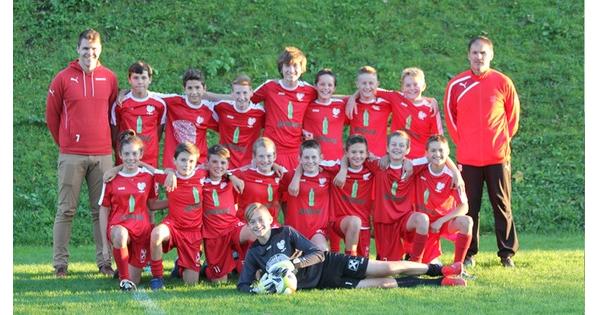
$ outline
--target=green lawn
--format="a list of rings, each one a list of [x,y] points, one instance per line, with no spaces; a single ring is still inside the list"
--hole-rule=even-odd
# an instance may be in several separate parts
[[[70,271],[68,279],[55,279],[51,271],[51,247],[38,247],[18,246],[14,248],[13,300],[14,314],[63,313],[71,314],[90,313],[104,314],[113,313],[174,313],[178,312],[211,313],[301,313],[305,314],[354,313],[358,311],[370,313],[477,314],[574,314],[581,314],[584,310],[584,249],[583,234],[542,235],[520,234],[522,247],[515,259],[518,268],[512,270],[501,267],[495,253],[495,241],[492,235],[483,235],[482,252],[477,257],[477,266],[469,271],[478,278],[469,282],[467,288],[418,288],[414,289],[322,290],[302,291],[290,296],[251,296],[238,293],[235,289],[235,284],[214,285],[203,282],[196,286],[187,287],[178,280],[166,279],[167,290],[156,293],[149,290],[140,290],[135,293],[123,293],[118,290],[117,280],[109,279],[98,274],[93,258],[91,246],[76,247],[72,248]],[[174,257],[173,253],[168,253],[165,261],[166,273],[170,272]],[[444,262],[450,262],[452,249],[444,242]],[[140,287],[148,288],[149,274],[145,273]]]

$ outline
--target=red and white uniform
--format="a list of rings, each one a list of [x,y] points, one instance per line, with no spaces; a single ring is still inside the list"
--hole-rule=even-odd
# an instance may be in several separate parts
[[[202,231],[204,242],[204,249],[208,266],[206,270],[207,278],[212,279],[216,279],[221,278],[233,270],[237,268],[240,274],[243,268],[242,264],[245,256],[246,246],[239,243],[241,229],[245,224],[236,217],[237,206],[235,202],[234,191],[231,182],[224,179],[217,181],[213,181],[208,178],[204,180],[203,195],[203,221]],[[237,251],[239,255],[237,264],[232,255],[233,250]]]
[[[277,177],[274,171],[268,174],[263,174],[254,168],[249,168],[247,169],[234,171],[234,175],[244,181],[244,188],[243,193],[238,196],[238,209],[237,216],[241,221],[246,222],[244,215],[246,207],[253,202],[259,202],[267,207],[274,220],[272,226],[276,227],[280,225],[278,220],[280,205],[280,177]]]
[[[277,163],[283,166],[287,169],[292,170],[297,166],[299,153],[298,151],[302,141],[302,128],[304,116],[309,103],[317,97],[317,93],[314,87],[303,81],[299,81],[298,85],[295,89],[291,90],[284,88],[280,80],[268,80],[256,89],[251,99],[252,102],[256,103],[263,102],[266,113],[265,127],[264,136],[270,138],[275,142],[277,150]]]
[[[502,163],[510,160],[510,141],[517,131],[519,124],[520,101],[513,83],[507,76],[495,70],[491,69],[478,77],[470,69],[454,77],[447,85],[444,100],[444,107],[446,123],[450,135],[456,145],[457,151],[457,159],[459,163],[475,166],[483,166]]]
[[[288,198],[285,220],[285,224],[293,227],[310,240],[314,235],[318,233],[325,235],[329,220],[330,189],[332,178],[336,175],[324,170],[313,176],[303,174],[300,179],[299,194],[295,197]],[[281,190],[286,192],[294,174],[288,171],[282,179],[281,184]]]
[[[190,142],[196,145],[200,152],[198,162],[203,163],[207,155],[206,129],[210,128],[216,130],[217,124],[213,117],[212,103],[202,99],[201,105],[192,105],[185,96],[173,95],[166,95],[163,98],[167,105],[167,121],[165,131],[165,138],[163,156],[163,168],[175,168],[173,160],[176,147],[179,143],[186,141]]]
[[[316,100],[310,103],[304,117],[303,129],[311,133],[314,139],[318,141],[321,147],[321,151],[323,155],[323,160],[334,161],[339,160],[344,156],[343,143],[343,138],[344,126],[348,123],[348,119],[344,113],[346,101],[339,99],[331,99],[328,104],[322,104]]]
[[[410,159],[420,158],[426,156],[426,143],[428,138],[433,135],[443,134],[441,118],[439,112],[435,116],[431,116],[432,108],[425,100],[418,102],[412,102],[406,98],[401,93],[394,91],[382,91],[377,94],[392,103],[392,117],[391,130],[404,130],[410,135],[410,150],[406,157]]]
[[[352,120],[350,120],[350,134],[362,134],[366,139],[368,144],[368,148],[370,152],[379,157],[386,155],[386,141],[388,126],[388,122],[392,107],[390,102],[378,96],[372,103],[363,103],[357,96],[356,103],[358,114],[355,114]],[[379,93],[380,89],[376,91]]]
[[[260,135],[265,123],[265,111],[262,104],[252,104],[243,112],[238,111],[235,107],[235,102],[231,101],[222,101],[213,106],[214,114],[213,118],[218,122],[218,130],[220,137],[219,143],[226,147],[230,151],[229,168],[234,169],[250,164],[252,159],[252,145]]]
[[[151,165],[158,168],[159,144],[160,141],[158,132],[161,127],[166,121],[166,105],[164,101],[153,92],[149,92],[146,98],[140,99],[135,98],[130,91],[125,97],[120,106],[116,102],[112,104],[111,114],[111,124],[117,128],[119,134],[128,129],[134,130],[144,143],[144,147],[142,161]],[[119,153],[115,151],[116,161],[117,165],[122,164]],[[120,147],[118,142],[116,148]]]
[[[91,155],[112,155],[112,148],[111,133],[109,124],[110,106],[116,99],[118,94],[118,83],[115,74],[107,68],[99,64],[91,73],[85,73],[76,59],[70,63],[68,67],[64,69],[56,75],[49,86],[46,104],[46,119],[48,128],[54,140],[58,145],[61,153],[68,154]]]
[[[103,184],[102,193],[98,204],[110,209],[108,220],[107,233],[107,238],[110,242],[110,231],[112,226],[119,225],[127,229],[130,240],[128,247],[129,253],[129,263],[140,268],[144,266],[149,258],[149,246],[151,229],[152,229],[147,202],[150,199],[157,199],[158,195],[153,176],[151,172],[145,168],[140,168],[133,174],[128,174],[121,172],[111,181]]]

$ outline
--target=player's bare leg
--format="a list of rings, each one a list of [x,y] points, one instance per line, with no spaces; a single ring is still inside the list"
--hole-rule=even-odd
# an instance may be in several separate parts
[[[323,251],[329,251],[329,248],[327,240],[325,236],[321,233],[315,233],[311,239],[310,239],[313,244],[318,248]]]
[[[163,242],[166,242],[170,240],[170,232],[167,226],[163,224],[159,224],[152,230],[151,235],[150,247],[151,257],[152,260],[162,260],[163,253],[162,250],[162,246]]]
[[[368,278],[362,280],[358,283],[356,287],[357,289],[364,288],[397,288],[398,286],[397,281],[393,278]]]
[[[359,236],[361,226],[362,222],[360,218],[356,216],[345,216],[340,223],[340,228],[344,234],[345,249],[346,253],[356,256],[358,246]]]
[[[143,270],[144,269],[135,267],[135,266],[130,265],[128,266],[129,270],[130,280],[136,284],[137,285],[139,284],[141,280],[141,275]]]
[[[421,275],[427,273],[429,267],[425,264],[407,261],[387,261],[369,260],[366,271],[366,277],[371,278],[384,277],[396,275]]]
[[[199,276],[199,272],[197,272],[191,269],[187,269],[186,267],[183,272],[183,280],[185,284],[190,285],[194,285],[198,283]]]

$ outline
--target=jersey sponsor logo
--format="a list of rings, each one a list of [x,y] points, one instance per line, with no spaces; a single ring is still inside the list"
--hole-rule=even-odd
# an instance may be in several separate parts
[[[297,93],[296,96],[299,101],[303,101],[302,100],[305,95],[304,93]]]
[[[317,113],[321,111],[318,109],[313,109],[310,111],[315,112]]]
[[[48,92],[54,96],[54,90],[53,89],[49,89]]]
[[[121,187],[117,187],[117,190],[120,191],[127,189],[126,188],[122,186]]]
[[[78,83],[78,78],[76,77],[72,77],[71,76],[70,81],[73,81],[78,84],[79,82]]]
[[[408,107],[408,104],[404,103],[406,102],[401,102],[400,105],[404,107]]]
[[[334,118],[338,118],[340,113],[341,113],[341,110],[339,108],[335,108],[332,110],[332,114]]]
[[[356,272],[358,269],[359,264],[359,260],[357,259],[349,259],[348,261],[347,268],[352,271]]]
[[[148,105],[146,108],[146,110],[148,114],[152,114],[156,109],[155,106],[151,105]]]
[[[442,192],[440,191],[443,190],[445,186],[445,183],[441,182],[439,182],[436,184],[436,188],[434,189],[438,192]]]
[[[137,182],[137,187],[140,192],[144,192],[146,185],[147,184],[143,182],[139,182],[138,184]]]
[[[247,122],[249,127],[252,128],[256,121],[256,118],[252,117],[249,117]]]
[[[287,95],[283,92],[278,92],[278,95],[283,96]]]
[[[234,119],[234,116],[230,115],[226,115],[227,118],[230,119]]]
[[[97,81],[106,81],[107,79],[103,77],[98,77],[94,79]]]
[[[284,251],[286,247],[285,246],[285,240],[282,240],[278,242],[277,241],[276,245],[278,249],[282,252]]]
[[[420,120],[424,120],[427,116],[427,114],[425,112],[421,111],[418,112],[418,117]]]
[[[458,84],[464,88],[468,87],[467,86],[467,82],[469,81],[464,81],[466,82],[461,82]]]

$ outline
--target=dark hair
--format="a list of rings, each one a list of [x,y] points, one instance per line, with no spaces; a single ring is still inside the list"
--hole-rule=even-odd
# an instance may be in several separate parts
[[[295,47],[290,46],[284,48],[284,51],[280,55],[277,62],[278,66],[278,70],[281,75],[283,75],[282,70],[283,65],[285,64],[289,65],[295,62],[299,62],[301,67],[301,71],[304,72],[306,71],[306,65],[307,61],[306,57],[303,52],[299,49]]]
[[[192,80],[196,80],[200,81],[203,86],[205,86],[205,77],[202,71],[197,69],[191,68],[187,70],[186,71],[183,76],[183,85],[185,88],[187,81]]]
[[[406,139],[407,141],[407,148],[410,148],[410,144],[411,140],[409,135],[406,131],[402,130],[396,130],[392,132],[387,136],[387,143],[389,147],[390,142],[393,137],[402,137]]]
[[[78,40],[77,47],[80,47],[81,41],[85,39],[85,40],[94,42],[96,41],[100,43],[101,42],[101,38],[100,33],[93,29],[88,29],[80,33]]]
[[[139,74],[143,74],[145,70],[148,74],[149,78],[152,78],[153,72],[152,67],[148,64],[142,61],[137,61],[131,65],[128,70],[128,78],[129,76],[130,78],[133,73]]]
[[[306,140],[302,142],[301,146],[300,155],[302,155],[302,152],[306,149],[315,149],[319,150],[320,153],[321,151],[321,147],[318,141],[317,141],[313,139],[309,139],[311,140]]]
[[[354,135],[350,135],[346,141],[345,146],[345,148],[346,152],[349,148],[351,146],[357,143],[364,143],[367,148],[368,148],[367,140],[366,139],[363,135],[357,134],[352,134]]]
[[[139,150],[143,152],[144,144],[140,137],[137,136],[135,131],[131,129],[127,129],[119,134],[118,138],[119,144],[119,152],[121,152],[125,144],[130,144],[136,145],[141,149]]]
[[[334,86],[337,86],[337,78],[333,71],[329,68],[323,68],[325,69],[321,69],[316,75],[315,80],[315,86],[319,81],[320,77],[324,75],[329,75],[333,77],[334,81]]]
[[[490,47],[493,51],[493,44],[492,40],[485,36],[480,35],[472,38],[470,40],[468,44],[468,51],[470,51],[471,47],[475,42],[480,41],[484,42],[485,43],[490,46]]]
[[[220,144],[215,144],[208,149],[208,157],[210,158],[211,155],[215,155],[222,158],[229,159],[230,157],[230,151],[222,145]]]
[[[439,142],[443,144],[448,144],[448,141],[446,137],[442,135],[433,135],[429,137],[426,143],[426,149],[429,149],[430,144],[433,142]]]
[[[174,157],[176,160],[180,153],[185,152],[186,152],[197,157],[199,157],[199,151],[197,147],[193,144],[189,142],[185,141],[186,142],[179,143],[175,150]]]

